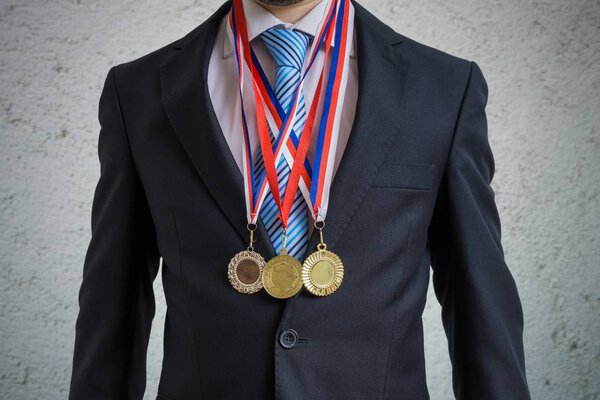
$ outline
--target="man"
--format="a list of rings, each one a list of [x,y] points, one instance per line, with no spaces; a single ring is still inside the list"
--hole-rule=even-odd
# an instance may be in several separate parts
[[[431,48],[399,35],[353,0],[354,35],[348,61],[348,81],[341,115],[325,235],[327,244],[342,258],[345,272],[341,286],[331,295],[320,297],[301,291],[282,301],[261,290],[249,296],[232,289],[224,271],[232,256],[247,244],[240,106],[247,101],[247,115],[255,115],[250,86],[239,87],[234,36],[228,27],[231,2],[224,3],[214,15],[184,37],[139,59],[110,68],[99,104],[101,174],[94,197],[91,241],[87,252],[80,294],[70,399],[142,399],[145,388],[147,343],[155,310],[152,286],[162,256],[162,278],[168,308],[164,334],[164,357],[157,399],[429,399],[424,366],[422,320],[431,265],[453,368],[453,386],[456,399],[529,399],[522,342],[523,316],[517,289],[503,256],[498,215],[490,185],[495,167],[487,136],[486,116],[487,84],[478,65]],[[284,85],[277,82],[282,65],[268,37],[285,29],[313,44],[320,21],[331,0],[243,0],[250,42],[274,90],[281,95]],[[254,248],[268,260],[276,256],[281,248],[261,212]],[[298,258],[315,249],[320,239],[313,229],[298,241]],[[307,75],[303,89],[307,110],[319,78]],[[258,153],[257,123],[248,117],[251,148]],[[312,226],[313,217],[308,212],[297,217],[306,226]],[[315,145],[312,141],[307,158],[315,157]],[[322,58],[327,44],[317,50]]]

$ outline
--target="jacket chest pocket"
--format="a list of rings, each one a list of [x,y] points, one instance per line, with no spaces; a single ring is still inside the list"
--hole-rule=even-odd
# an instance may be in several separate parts
[[[385,162],[374,176],[370,186],[374,188],[392,188],[412,190],[434,190],[435,165],[422,163]]]

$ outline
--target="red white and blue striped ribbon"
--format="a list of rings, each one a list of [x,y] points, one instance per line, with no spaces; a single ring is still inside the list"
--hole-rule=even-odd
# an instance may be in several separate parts
[[[253,161],[248,132],[247,116],[245,112],[243,98],[244,70],[244,60],[251,72],[250,78],[260,77],[258,71],[262,71],[256,57],[251,57],[251,50],[247,37],[247,29],[241,1],[234,1],[230,15],[229,24],[234,40],[234,46],[238,69],[240,94],[242,110],[242,125],[244,137],[243,167],[247,217],[249,223],[255,223],[258,217],[260,208],[268,190],[267,181],[265,177],[266,170],[259,179],[255,182]],[[282,127],[288,129],[278,135],[277,140],[274,144],[277,161],[280,157],[283,150],[293,151],[295,154],[295,148],[290,148],[290,142],[286,140],[289,136],[293,123],[292,112],[282,119],[278,113],[272,112],[270,119],[278,122],[280,126],[274,132],[280,132]],[[261,100],[266,102],[268,110],[275,110],[278,103],[273,91],[262,73],[263,78],[253,80],[253,86],[258,113],[265,110],[260,110],[262,105]],[[311,58],[313,62],[319,47],[314,44],[322,42],[325,32],[324,26],[319,31],[319,36],[311,48]],[[266,88],[271,89],[272,96],[257,96],[257,85],[261,94],[266,92]],[[330,7],[327,16],[332,21],[331,11],[334,7]],[[310,173],[304,173],[305,178],[310,180]],[[257,118],[258,126],[262,118]],[[300,96],[296,96],[296,105]]]
[[[323,111],[321,117],[313,167],[309,206],[312,211],[315,221],[324,222],[327,212],[339,133],[340,122],[349,73],[349,56],[353,38],[354,20],[354,9],[348,0],[341,0],[340,9],[337,15],[335,35],[335,43],[324,100]]]
[[[287,218],[299,185],[315,220],[324,220],[327,207],[329,187],[331,180],[339,127],[339,120],[348,74],[348,59],[353,27],[353,11],[349,0],[332,0],[320,24],[316,38],[311,45],[309,61],[304,65],[300,84],[295,94],[290,111],[285,116],[248,41],[247,28],[241,0],[234,0],[229,20],[238,69],[244,140],[243,165],[247,218],[249,223],[256,223],[262,203],[266,196],[267,184],[271,189],[284,226],[288,225]],[[255,182],[253,161],[248,132],[247,118],[243,102],[244,64],[248,66],[256,103],[257,125],[266,169],[259,179]],[[321,73],[303,132],[299,140],[291,133],[296,117],[296,111],[304,79],[313,65],[320,47],[324,41],[326,50],[320,66]],[[311,170],[306,154],[312,133],[325,73],[325,64],[330,46],[335,43],[331,65],[327,79],[327,84],[319,130],[319,135],[315,160],[318,170]],[[283,202],[280,197],[275,165],[282,155],[286,158],[292,170]],[[267,123],[274,132],[279,132],[275,142],[271,146]],[[336,108],[332,113],[330,107]]]

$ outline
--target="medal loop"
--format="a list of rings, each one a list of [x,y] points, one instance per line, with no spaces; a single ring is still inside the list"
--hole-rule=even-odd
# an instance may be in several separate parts
[[[254,232],[257,228],[257,225],[254,223],[248,223],[247,226],[247,228],[249,232],[249,244],[247,248],[248,251],[254,251],[253,243],[254,241]]]
[[[324,241],[323,229],[325,225],[325,221],[315,221],[314,225],[317,230],[319,231],[319,235],[320,241],[317,245],[317,249],[321,251],[327,249],[327,245]]]
[[[285,226],[282,231],[282,248],[281,246],[280,254],[288,254],[287,247],[287,230]]]

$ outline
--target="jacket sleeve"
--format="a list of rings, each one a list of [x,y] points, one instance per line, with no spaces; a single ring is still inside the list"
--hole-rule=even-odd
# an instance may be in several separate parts
[[[471,61],[470,76],[456,125],[429,232],[429,246],[435,294],[442,307],[442,320],[447,338],[453,373],[453,387],[456,398],[462,400],[484,399],[489,400],[530,400],[526,377],[523,344],[523,311],[515,282],[505,262],[501,239],[501,228],[493,190],[490,185],[494,172],[494,160],[488,140],[485,108],[488,94],[487,84],[478,65]]]
[[[131,155],[115,81],[115,66],[108,71],[99,103],[99,114],[100,130],[98,142],[98,153],[100,164],[100,177],[97,183],[92,206],[91,225],[92,234],[84,261],[82,282],[79,291],[79,311],[75,328],[75,341],[69,400],[122,399],[143,399],[146,381],[146,353],[152,321],[155,311],[153,284],[159,265],[155,231],[145,196]]]

